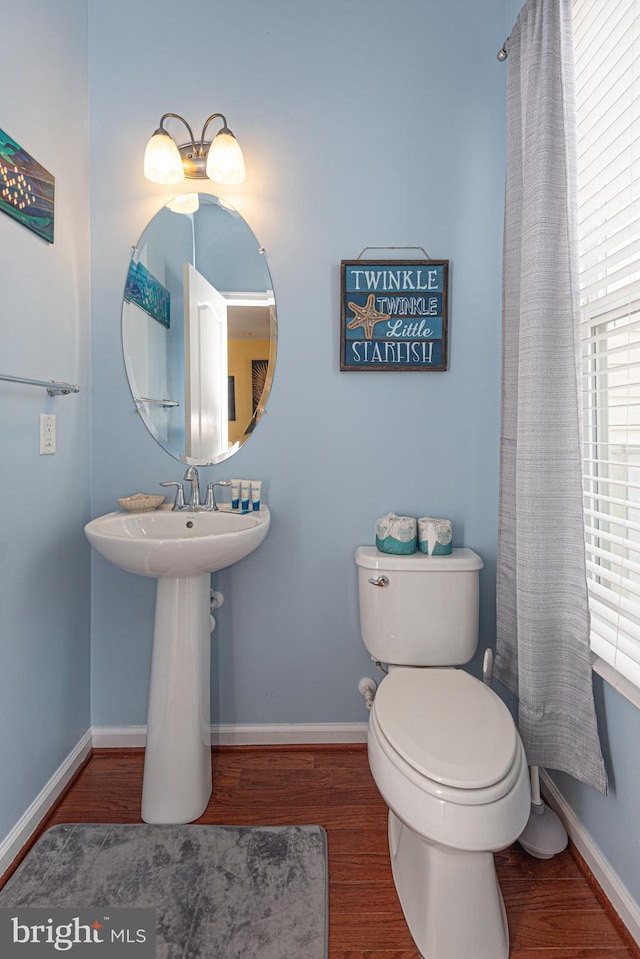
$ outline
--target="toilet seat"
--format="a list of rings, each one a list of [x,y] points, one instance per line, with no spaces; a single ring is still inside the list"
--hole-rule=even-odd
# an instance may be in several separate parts
[[[520,742],[513,720],[506,706],[489,687],[462,670],[448,669],[399,667],[392,670],[379,687],[372,708],[371,721],[381,747],[396,767],[425,791],[438,798],[472,806],[496,801],[509,791],[518,777],[521,765]]]

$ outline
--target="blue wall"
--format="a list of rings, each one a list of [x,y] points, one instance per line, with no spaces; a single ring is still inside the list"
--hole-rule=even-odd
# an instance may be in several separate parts
[[[640,818],[638,814],[640,791],[640,769],[637,759],[637,745],[640,734],[640,711],[599,676],[594,675],[594,689],[600,735],[609,778],[609,795],[605,797],[564,774],[557,772],[553,774],[553,779],[574,813],[594,842],[602,851],[636,903],[640,905]]]
[[[0,478],[0,840],[9,832],[88,728],[90,691],[89,550],[82,529],[90,514],[89,436],[91,391],[89,361],[89,143],[87,85],[87,0],[54,4],[37,0],[21,0],[20,6],[4,4],[2,21],[12,23],[0,59],[0,88],[4,91],[0,126],[55,176],[55,241],[52,246],[6,215],[0,215],[0,374],[80,383],[81,394],[49,399],[45,390],[0,382],[0,441],[2,452]],[[51,456],[39,456],[39,416],[42,412],[56,414],[57,452]]]
[[[223,111],[245,151],[248,179],[241,187],[217,189],[241,212],[266,250],[275,289],[280,334],[276,374],[267,415],[241,453],[203,478],[260,477],[273,515],[271,532],[258,552],[217,578],[227,600],[218,617],[214,663],[215,720],[230,723],[347,722],[367,719],[357,680],[375,670],[359,638],[354,552],[359,543],[372,543],[375,519],[389,511],[452,517],[457,541],[475,547],[483,557],[483,642],[493,639],[499,399],[501,242],[504,146],[504,70],[494,56],[504,32],[504,8],[494,2],[401,0],[394,4],[336,0],[317,4],[246,0],[230,5],[197,0],[189,7],[189,62],[175,45],[174,0],[90,4],[92,157],[93,348],[100,361],[95,368],[94,514],[112,509],[117,496],[157,488],[158,481],[182,478],[183,468],[156,447],[131,407],[120,350],[120,304],[130,247],[170,192],[142,178],[143,147],[164,111],[181,112],[198,131],[209,113]],[[341,373],[339,369],[339,264],[369,246],[422,245],[432,257],[451,260],[450,370],[445,373]],[[119,571],[93,556],[93,722],[100,725],[145,723],[155,585]]]

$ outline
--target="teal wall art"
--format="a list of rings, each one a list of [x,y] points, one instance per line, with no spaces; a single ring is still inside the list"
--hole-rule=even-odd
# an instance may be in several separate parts
[[[53,176],[0,128],[0,211],[10,216],[52,244],[54,236],[54,199],[55,181]]]
[[[170,292],[143,264],[132,262],[127,277],[124,296],[125,301],[132,302],[136,304],[150,316],[169,329],[170,325]]]

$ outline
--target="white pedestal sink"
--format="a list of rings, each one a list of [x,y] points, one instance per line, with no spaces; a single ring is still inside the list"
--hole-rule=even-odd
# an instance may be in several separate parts
[[[206,808],[212,788],[210,733],[210,573],[239,561],[260,546],[270,525],[270,511],[264,506],[258,511],[245,514],[222,510],[202,512],[161,510],[145,513],[112,512],[93,520],[84,527],[88,539],[97,552],[123,570],[157,579],[156,605],[141,816],[147,823],[186,823],[198,818]]]

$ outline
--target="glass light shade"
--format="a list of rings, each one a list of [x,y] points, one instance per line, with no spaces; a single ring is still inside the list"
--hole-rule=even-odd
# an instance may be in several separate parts
[[[183,181],[185,176],[181,157],[177,146],[169,134],[158,129],[153,135],[146,146],[144,158],[144,174],[146,178],[153,182],[161,184],[175,184]]]
[[[196,212],[199,208],[199,201],[197,193],[190,193],[177,196],[166,204],[169,209],[175,213],[188,214]]]
[[[222,131],[216,135],[210,147],[207,158],[206,169],[207,176],[215,182],[231,184],[244,182],[246,176],[244,160],[240,146],[234,136],[228,131]]]

